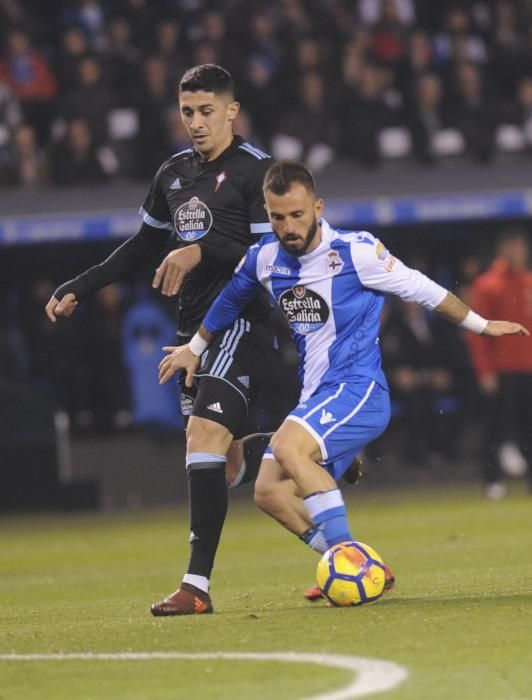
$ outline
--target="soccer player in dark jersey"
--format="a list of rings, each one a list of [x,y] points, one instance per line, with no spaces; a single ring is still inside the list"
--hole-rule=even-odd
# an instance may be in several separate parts
[[[233,122],[239,111],[230,74],[219,66],[208,64],[188,69],[179,83],[179,100],[182,119],[194,146],[176,154],[161,165],[140,211],[143,221],[137,234],[120,246],[107,260],[58,287],[45,308],[51,321],[61,316],[70,316],[78,304],[104,286],[145,265],[159,255],[171,236],[176,236],[177,248],[167,255],[156,271],[152,284],[168,297],[178,295],[178,342],[188,343],[217,294],[231,278],[234,269],[251,244],[271,229],[265,209],[262,190],[263,176],[272,162],[270,157],[233,133]],[[181,615],[213,612],[209,591],[210,576],[227,509],[226,479],[235,483],[254,478],[251,462],[258,468],[267,439],[260,436],[248,442],[245,449],[232,439],[246,435],[246,418],[275,353],[275,341],[268,298],[259,294],[245,308],[235,324],[204,353],[196,384],[191,390],[181,382],[181,408],[187,422],[187,470],[189,489],[191,555],[187,571],[179,590],[151,607],[152,615]]]

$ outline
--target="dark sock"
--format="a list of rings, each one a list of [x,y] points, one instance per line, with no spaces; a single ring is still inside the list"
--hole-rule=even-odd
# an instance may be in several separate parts
[[[214,561],[228,506],[228,499],[225,478],[225,459],[221,461],[212,461],[196,462],[187,464],[190,518],[190,533],[191,554],[187,573],[203,576],[209,579],[213,567]]]

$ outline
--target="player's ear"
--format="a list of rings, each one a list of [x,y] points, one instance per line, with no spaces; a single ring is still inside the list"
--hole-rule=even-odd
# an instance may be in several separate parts
[[[229,104],[227,108],[227,116],[229,121],[234,121],[238,115],[240,108],[240,104],[238,101],[234,101],[230,103]]]
[[[318,218],[322,215],[324,207],[324,202],[322,198],[317,198],[315,202],[315,214],[316,218]]]

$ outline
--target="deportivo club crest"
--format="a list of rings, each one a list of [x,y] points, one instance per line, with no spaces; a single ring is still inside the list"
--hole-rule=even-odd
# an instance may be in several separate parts
[[[196,241],[206,235],[212,226],[213,218],[209,208],[197,197],[193,197],[188,201],[181,205],[176,211],[174,217],[174,224],[178,235],[183,241],[190,242]]]
[[[323,298],[313,290],[309,289],[303,285],[296,285],[281,294],[279,301],[280,307],[287,319],[291,327],[296,333],[307,334],[319,330],[327,322],[329,315],[329,309],[327,304]]]

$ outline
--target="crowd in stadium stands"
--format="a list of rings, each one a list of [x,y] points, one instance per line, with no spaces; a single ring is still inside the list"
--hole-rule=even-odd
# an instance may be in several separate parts
[[[176,83],[185,69],[194,64],[216,61],[233,72],[243,109],[236,130],[278,157],[302,157],[317,172],[337,158],[349,158],[368,168],[387,158],[412,157],[428,164],[441,157],[461,154],[488,163],[498,152],[525,152],[532,147],[532,2],[528,0],[489,0],[470,2],[443,0],[187,0],[0,0],[0,184],[17,185],[91,183],[113,178],[150,178],[162,160],[188,144],[176,107]]]

